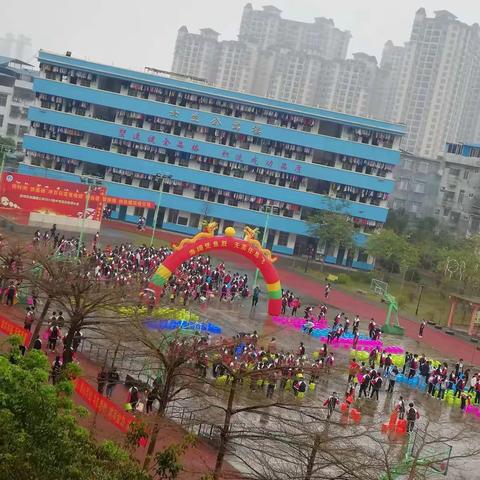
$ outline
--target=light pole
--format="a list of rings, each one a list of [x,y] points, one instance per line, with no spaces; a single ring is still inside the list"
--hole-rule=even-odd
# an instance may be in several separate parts
[[[417,303],[415,314],[417,317],[418,313],[420,304],[423,291],[424,287],[424,285],[420,285],[420,290]]]
[[[162,193],[163,185],[165,179],[170,179],[173,177],[170,175],[164,175],[156,174],[154,180],[159,182],[159,193],[156,206],[153,220],[151,240],[150,241],[150,247],[154,246],[153,245],[156,229],[159,211],[162,197]]]
[[[262,241],[261,243],[262,247],[265,247],[268,236],[268,230],[269,218],[271,214],[273,206],[272,205],[268,203],[264,205],[263,209],[266,215]],[[259,270],[260,269],[256,268],[254,278],[253,287],[255,288],[257,285]]]
[[[87,184],[87,190],[85,200],[85,205],[82,220],[79,239],[77,247],[76,257],[79,258],[80,254],[81,246],[83,242],[85,227],[85,223],[91,192],[93,187],[97,187],[103,185],[101,180],[89,177],[80,177],[81,183]]]

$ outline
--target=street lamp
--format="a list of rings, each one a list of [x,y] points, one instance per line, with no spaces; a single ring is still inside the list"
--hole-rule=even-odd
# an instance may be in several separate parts
[[[83,242],[85,227],[85,223],[91,192],[94,187],[100,187],[103,183],[102,181],[96,178],[88,177],[81,177],[80,182],[87,185],[87,190],[85,200],[85,205],[82,220],[80,234],[77,249],[76,255],[78,259],[80,256],[80,252],[81,246]]]
[[[415,314],[417,317],[418,313],[420,304],[424,287],[423,283],[422,285],[418,285],[420,286],[420,292],[419,292],[417,304]]]
[[[265,219],[265,223],[262,240],[262,247],[265,247],[268,236],[268,230],[269,218],[272,212],[273,206],[268,203],[263,206],[263,211],[264,211],[266,215]],[[260,269],[256,268],[254,279],[253,287],[255,288],[257,285],[259,270]]]
[[[153,245],[156,229],[159,211],[160,205],[161,204],[163,184],[165,179],[172,179],[171,175],[156,174],[153,180],[159,183],[159,193],[154,215],[151,238],[150,243],[150,247],[154,246]]]

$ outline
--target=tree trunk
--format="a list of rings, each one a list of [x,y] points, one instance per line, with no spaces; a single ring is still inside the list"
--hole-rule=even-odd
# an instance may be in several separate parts
[[[36,324],[28,346],[29,349],[33,348],[33,345],[37,336],[39,336],[41,328],[42,328],[44,320],[47,314],[51,304],[51,298],[47,297],[41,314]]]
[[[220,445],[218,450],[215,468],[213,476],[213,480],[218,480],[220,477],[222,469],[230,434],[230,429],[231,421],[233,413],[233,405],[236,393],[236,388],[238,379],[235,375],[232,380],[228,401],[225,413],[224,424],[221,430],[220,439]],[[251,381],[254,381],[252,377]]]
[[[159,407],[153,427],[144,462],[143,466],[143,470],[148,471],[149,466],[155,449],[161,424],[166,411],[167,406],[169,401],[171,388],[173,387],[173,372],[167,371],[164,386],[163,384],[162,394],[159,399]]]
[[[321,435],[317,434],[315,436],[314,443],[311,450],[308,460],[306,471],[305,475],[304,480],[311,480],[315,463],[316,456],[320,445],[320,436]]]
[[[75,334],[80,328],[83,322],[83,317],[77,316],[72,316],[70,322],[70,326],[64,342],[63,361],[64,366],[73,361],[73,341]]]

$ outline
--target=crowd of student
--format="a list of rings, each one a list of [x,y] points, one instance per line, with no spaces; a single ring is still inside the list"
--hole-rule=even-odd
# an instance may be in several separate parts
[[[266,346],[259,345],[257,333],[239,335],[216,356],[197,359],[197,366],[204,376],[211,362],[212,377],[228,381],[233,371],[241,374],[242,380],[252,390],[264,390],[267,397],[271,398],[276,390],[282,391],[290,387],[296,395],[304,395],[310,384],[315,385],[323,371],[328,372],[334,364],[334,356],[328,349],[328,344],[350,332],[359,341],[360,318],[357,314],[351,323],[347,315],[342,312],[336,314],[326,342],[315,355],[315,361],[309,361],[302,341],[295,352],[279,350],[274,337]],[[478,404],[480,400],[480,372],[472,375],[470,370],[464,368],[462,359],[449,372],[447,363],[435,364],[425,356],[406,352],[402,372],[393,364],[391,356],[374,349],[370,354],[368,364],[352,360],[348,368],[348,378],[345,398],[351,403],[353,399],[365,397],[378,400],[383,386],[388,394],[392,394],[399,375],[404,375],[409,379],[419,376],[428,394],[441,400],[450,389],[460,399],[462,410],[471,401]],[[185,261],[169,280],[162,294],[170,302],[186,305],[190,301],[204,302],[216,295],[220,301],[232,302],[237,298],[252,297],[252,308],[257,305],[260,292],[258,286],[250,293],[247,275],[229,271],[223,262],[214,265],[208,255],[201,255]],[[171,253],[171,249],[123,244],[101,250],[97,248],[98,234],[94,238],[91,253],[82,250],[84,255],[91,255],[95,262],[94,274],[101,280],[113,280],[127,283],[132,276],[138,278],[147,285],[149,278],[167,256]],[[55,224],[50,230],[42,234],[38,231],[34,234],[34,244],[51,241],[60,253],[68,250],[67,245],[75,247],[78,240],[61,238]],[[62,312],[52,313],[46,338],[48,351],[56,352],[57,343],[62,337],[61,329],[65,322]],[[328,307],[323,302],[317,307],[306,305],[304,311],[304,333],[311,333],[316,321],[327,322]],[[98,385],[100,391],[110,397],[116,384],[119,380],[118,372],[114,369],[99,372]],[[287,290],[282,293],[282,314],[296,316],[301,305],[300,299],[294,292]],[[367,326],[369,338],[379,340],[380,328],[372,318]],[[26,310],[25,329],[30,330],[35,319],[35,303]],[[58,378],[62,362],[58,356],[52,365],[52,381]],[[155,392],[147,392],[145,400],[147,412],[151,410]],[[337,402],[335,393],[325,402],[330,414]],[[76,332],[75,351],[81,341],[82,333]],[[332,287],[327,283],[324,294],[327,300]],[[36,338],[34,348],[42,348],[42,339]],[[139,401],[140,393],[133,391],[134,404]],[[404,415],[407,410],[403,402],[398,408]],[[12,296],[7,292],[7,303],[12,304]]]

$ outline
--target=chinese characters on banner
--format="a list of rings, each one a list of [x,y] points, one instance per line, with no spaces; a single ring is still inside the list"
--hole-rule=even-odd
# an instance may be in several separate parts
[[[91,409],[104,417],[117,428],[123,432],[127,432],[132,422],[138,421],[132,414],[125,411],[112,401],[99,393],[95,388],[82,378],[78,378],[74,380],[75,391],[88,405]],[[142,438],[140,441],[140,446],[146,446],[146,439]]]
[[[121,197],[114,197],[106,195],[102,197],[94,195],[90,198],[96,201],[101,201],[105,204],[113,205],[126,206],[141,207],[150,209],[155,208],[156,203],[149,201],[123,198]]]
[[[205,150],[207,145],[202,146],[187,138],[181,140],[175,137],[144,132],[143,133],[123,127],[118,130],[118,138],[171,148],[195,154],[204,155],[210,155]],[[293,162],[286,162],[281,158],[277,159],[263,155],[259,158],[253,154],[239,154],[233,149],[229,152],[222,145],[208,145],[211,148],[222,148],[216,156],[218,158],[231,159],[241,163],[247,163],[251,165],[277,170],[284,172],[301,175],[302,171],[302,166]],[[252,135],[261,135],[262,131],[260,126],[254,126],[245,134]],[[238,132],[242,130],[242,124],[236,120],[231,127],[233,131]],[[221,127],[221,121],[214,117],[211,123],[214,126]]]
[[[78,218],[82,218],[85,209],[87,189],[87,185],[15,173],[3,173],[0,198],[0,208],[13,209],[20,209],[27,212],[36,212]],[[106,195],[106,187],[92,187],[88,202],[87,217],[100,222],[105,204],[124,206],[141,207],[151,209],[155,208],[155,203],[150,201],[115,197]]]
[[[257,248],[245,241],[233,238],[228,238],[221,240],[216,240],[210,241],[206,240],[200,244],[196,245],[195,248],[189,247],[186,244],[185,248],[189,248],[188,252],[190,256],[200,255],[212,249],[224,248],[230,251],[234,251],[236,250],[241,251],[255,263],[260,263],[262,266],[267,260],[264,254]]]
[[[86,185],[21,174],[5,172],[2,177],[1,182],[0,208],[19,209],[28,212],[33,212],[77,218],[82,218],[85,209],[87,189]],[[103,206],[106,188],[102,187],[95,187],[89,200],[87,217],[98,221],[102,218]]]

